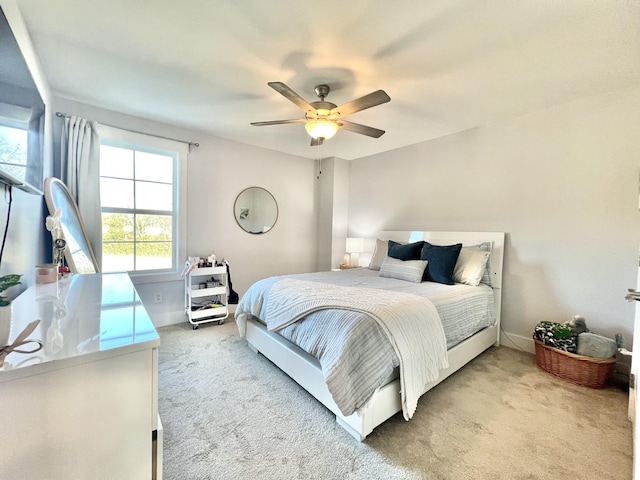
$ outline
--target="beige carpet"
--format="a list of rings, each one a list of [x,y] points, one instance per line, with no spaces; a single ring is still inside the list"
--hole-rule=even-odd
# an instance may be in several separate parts
[[[188,323],[160,328],[159,410],[164,427],[164,479],[199,479],[456,479],[631,479],[632,447],[631,425],[627,418],[628,393],[614,386],[600,391],[576,386],[538,370],[532,355],[505,347],[491,349],[421,398],[414,418],[407,423],[399,413],[379,427],[361,444],[339,427],[328,410],[262,356],[255,355],[238,336],[234,321],[230,319],[223,325],[204,325],[194,332]]]

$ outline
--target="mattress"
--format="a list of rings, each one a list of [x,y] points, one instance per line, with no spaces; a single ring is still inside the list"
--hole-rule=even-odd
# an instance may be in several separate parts
[[[429,298],[434,304],[440,316],[447,341],[447,349],[451,348],[483,328],[494,325],[496,321],[494,306],[494,296],[492,288],[484,284],[473,286],[459,284],[447,285],[431,282],[414,283],[380,276],[378,271],[362,268],[344,270],[287,275],[286,278],[293,278],[310,281],[315,281],[339,285],[381,289],[414,294]],[[285,277],[280,275],[269,279],[273,283]],[[287,331],[281,331],[282,336],[287,337]]]

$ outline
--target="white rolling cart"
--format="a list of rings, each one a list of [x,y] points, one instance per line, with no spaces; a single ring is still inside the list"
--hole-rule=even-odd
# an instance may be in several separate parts
[[[194,330],[201,324],[215,322],[222,326],[229,313],[228,306],[228,280],[226,266],[194,267],[185,277],[185,312]]]

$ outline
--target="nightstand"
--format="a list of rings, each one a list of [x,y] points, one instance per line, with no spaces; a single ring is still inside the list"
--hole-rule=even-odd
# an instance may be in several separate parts
[[[350,266],[342,264],[339,266],[340,270],[352,269],[357,268],[362,268],[359,266]]]

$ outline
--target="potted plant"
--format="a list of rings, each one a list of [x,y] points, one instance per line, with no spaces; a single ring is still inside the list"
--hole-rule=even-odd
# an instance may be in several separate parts
[[[3,292],[9,288],[16,285],[20,285],[20,279],[21,275],[15,274],[9,274],[11,275],[0,276],[0,292]],[[4,296],[0,294],[0,307],[8,306],[12,302]]]

